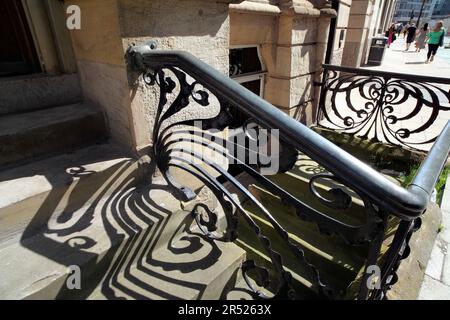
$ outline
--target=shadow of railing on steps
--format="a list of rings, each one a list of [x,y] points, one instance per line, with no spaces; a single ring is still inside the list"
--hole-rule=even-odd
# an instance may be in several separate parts
[[[130,47],[127,54],[130,72],[136,71],[135,81],[139,82],[140,74],[144,83],[160,99],[154,102],[157,107],[152,135],[153,141],[152,153],[158,167],[174,191],[187,200],[195,198],[195,192],[186,186],[186,181],[177,181],[170,172],[174,168],[184,171],[203,182],[216,195],[224,209],[227,225],[220,236],[212,232],[215,228],[210,222],[219,220],[214,213],[196,219],[207,237],[217,240],[239,242],[238,227],[243,224],[252,232],[271,267],[259,265],[250,259],[241,267],[244,278],[256,297],[269,298],[263,290],[269,287],[274,298],[296,298],[295,273],[286,266],[294,259],[300,265],[309,284],[321,297],[339,299],[347,296],[346,288],[336,288],[320,269],[306,255],[306,249],[281,225],[273,212],[269,211],[263,203],[220,164],[203,155],[204,150],[220,151],[226,159],[283,202],[294,207],[299,218],[317,224],[319,232],[325,236],[339,235],[349,246],[369,245],[364,272],[369,266],[377,265],[382,245],[392,217],[401,221],[393,241],[380,266],[382,283],[378,289],[366,286],[370,273],[362,272],[356,296],[360,299],[381,299],[386,297],[386,293],[397,280],[395,274],[401,260],[407,257],[408,240],[420,224],[420,217],[426,209],[434,186],[450,150],[450,122],[444,127],[438,138],[427,141],[435,143],[410,186],[403,188],[310,129],[290,117],[259,97],[186,52],[154,50],[148,45]],[[367,218],[365,223],[354,225],[347,224],[312,206],[300,196],[296,196],[269,177],[287,171],[296,164],[298,151],[305,154],[325,170],[309,178],[309,191],[322,205],[343,215],[352,203],[352,197],[348,194],[356,195],[361,201],[363,210]],[[243,139],[240,144],[233,142],[229,134],[230,129],[234,129],[232,115],[237,110],[249,118],[241,129]],[[271,145],[265,152],[249,147],[254,140],[258,140],[261,135],[265,136],[265,146]],[[284,165],[269,173],[262,173],[268,166],[266,159],[283,161]],[[223,184],[224,180],[235,188],[245,198],[244,202],[238,200]],[[323,190],[319,187],[321,179],[333,181],[342,186]],[[174,138],[173,130],[181,126],[191,127],[183,138]],[[213,141],[195,133],[200,131],[209,136],[211,131],[223,133],[222,137]],[[244,206],[245,201],[250,202],[258,212],[259,216],[250,214]],[[195,150],[172,143],[171,138],[180,143],[189,143],[200,148]],[[291,256],[287,260],[283,249],[274,248],[281,243],[274,240],[277,236]],[[243,151],[244,159],[236,157],[235,149]],[[263,226],[272,228],[274,234],[263,231]],[[194,112],[193,106],[209,112]],[[383,90],[372,85],[371,90]],[[247,162],[253,157],[257,162]]]
[[[60,265],[52,276],[59,275],[58,281],[31,294],[28,298],[84,299],[88,298],[115,299],[182,299],[203,296],[207,285],[188,279],[191,271],[209,269],[223,253],[212,241],[199,242],[205,237],[189,230],[193,220],[189,214],[181,211],[174,212],[164,204],[156,202],[160,200],[154,193],[168,193],[168,186],[157,181],[136,185],[136,173],[127,171],[127,161],[123,161],[103,172],[101,181],[97,179],[94,185],[85,169],[81,166],[67,175],[78,178],[77,183],[69,184],[66,188],[52,190],[33,217],[23,234],[20,242],[23,247]],[[74,265],[80,267],[80,289],[69,288],[68,283],[71,274],[69,268]],[[34,266],[25,264],[16,267],[16,273],[29,272]],[[188,275],[184,279],[170,276],[166,271],[175,271]],[[188,296],[175,290],[166,290],[171,286],[180,286],[189,292]],[[70,198],[79,191],[87,193],[81,201]],[[188,259],[182,263],[173,264],[173,259],[181,255]],[[61,201],[67,201],[66,208],[59,209],[60,213],[54,212]],[[152,164],[146,173],[153,177],[155,168]],[[162,256],[155,257],[154,253],[164,251],[166,256]],[[178,199],[173,198],[174,203],[179,203]],[[51,272],[47,269],[42,272]]]

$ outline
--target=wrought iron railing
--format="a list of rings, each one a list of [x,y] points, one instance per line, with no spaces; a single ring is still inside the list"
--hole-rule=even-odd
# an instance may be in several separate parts
[[[247,224],[254,233],[270,259],[276,272],[278,287],[274,294],[275,298],[295,296],[292,275],[286,268],[281,255],[273,248],[269,237],[224,184],[224,180],[256,206],[307,272],[312,286],[325,298],[341,298],[339,294],[321,275],[321,271],[306,258],[304,250],[293,241],[287,231],[237,177],[229,173],[225,167],[212,160],[206,159],[197,151],[180,147],[177,143],[183,142],[224,152],[225,156],[250,177],[295,208],[299,218],[316,223],[322,233],[328,236],[335,234],[340,235],[347,243],[357,246],[363,244],[370,246],[366,266],[376,264],[388,220],[392,215],[402,220],[381,267],[383,281],[380,289],[369,289],[365,284],[365,276],[361,282],[358,299],[380,299],[396,280],[395,273],[401,260],[407,256],[409,239],[420,223],[420,217],[426,210],[431,193],[450,151],[450,124],[447,124],[423,163],[411,185],[406,190],[318,134],[195,57],[185,52],[152,50],[149,45],[131,47],[128,53],[132,67],[141,74],[147,86],[159,86],[159,95],[153,132],[153,156],[159,169],[176,192],[186,200],[195,198],[195,192],[174,179],[169,172],[172,167],[188,172],[208,186],[220,202],[224,210],[227,226],[223,233],[217,230],[218,213],[211,211],[196,216],[196,221],[207,236],[217,240],[234,241],[238,236],[236,232],[239,217]],[[248,114],[249,122],[256,124],[258,134],[264,129],[269,131],[279,130],[280,147],[278,172],[285,172],[294,166],[299,152],[306,155],[315,161],[328,172],[314,174],[309,181],[310,193],[328,208],[345,214],[354,196],[360,197],[367,218],[364,223],[353,225],[343,222],[316,208],[282,188],[262,173],[264,165],[262,160],[252,164],[244,161],[258,152],[248,147],[248,143],[251,138],[246,125],[242,130],[247,138],[246,143],[233,143],[234,148],[245,150],[246,159],[240,159],[223,147],[227,131],[233,124],[232,109]],[[268,298],[249,278],[250,273],[259,275],[258,285],[264,286],[269,283],[269,272],[251,260],[241,266],[244,278],[256,297]],[[331,187],[326,194],[316,189],[317,179],[331,180],[341,187]],[[214,143],[200,138],[197,131],[201,131],[210,137],[212,128],[215,132]],[[206,111],[214,110],[207,115],[192,111],[189,106],[194,104]],[[195,125],[201,119],[201,128]]]
[[[395,73],[329,65],[324,65],[317,123],[322,126],[338,131],[353,134],[363,138],[426,151],[435,141],[446,124],[445,119],[450,119],[450,78],[444,78]]]

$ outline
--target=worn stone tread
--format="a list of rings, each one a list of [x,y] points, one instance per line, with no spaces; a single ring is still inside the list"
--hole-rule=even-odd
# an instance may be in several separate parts
[[[74,149],[80,146],[87,145],[103,140],[106,136],[106,129],[102,113],[91,105],[83,103],[69,105],[56,107],[35,111],[11,115],[7,115],[0,117],[0,166],[10,166],[17,165],[27,160],[31,160],[37,157],[41,157],[45,155]]]

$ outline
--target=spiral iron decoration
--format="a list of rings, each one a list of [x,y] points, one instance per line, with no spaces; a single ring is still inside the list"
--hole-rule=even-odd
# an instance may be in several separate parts
[[[176,144],[182,141],[191,143],[215,150],[225,152],[227,159],[232,160],[245,172],[258,182],[295,207],[299,218],[316,222],[323,234],[339,234],[348,242],[356,245],[370,240],[379,221],[370,209],[368,212],[370,217],[365,225],[351,226],[333,219],[297,199],[271,181],[260,173],[260,166],[247,164],[219,146],[200,138],[195,133],[196,129],[191,129],[197,121],[201,121],[206,138],[210,129],[222,131],[233,125],[232,108],[204,84],[194,80],[189,81],[189,76],[178,67],[166,66],[153,70],[146,70],[142,76],[146,86],[159,86],[159,98],[153,130],[153,154],[158,166],[168,183],[183,200],[193,200],[196,196],[195,192],[177,182],[170,174],[170,168],[177,168],[189,173],[204,183],[211,190],[218,200],[225,214],[227,226],[224,232],[218,232],[217,223],[219,219],[215,211],[202,204],[198,204],[192,212],[195,220],[204,236],[214,240],[233,241],[237,238],[238,215],[240,215],[254,233],[270,259],[276,274],[278,287],[272,298],[295,298],[295,293],[292,286],[292,275],[285,269],[281,255],[272,248],[271,241],[262,231],[259,225],[247,212],[242,205],[205,166],[217,173],[235,187],[250,201],[256,205],[283,240],[288,248],[304,266],[318,292],[329,298],[337,297],[338,293],[322,280],[317,268],[307,261],[303,249],[290,239],[289,235],[257,198],[224,168],[210,159],[206,159],[194,151],[181,148]],[[266,288],[271,282],[268,270],[256,265],[254,261],[248,260],[242,267],[243,277],[256,298],[270,298],[257,287]],[[342,211],[348,208],[351,197],[340,189],[331,190],[333,200],[327,200],[328,206]],[[296,163],[298,151],[281,142],[283,155],[279,171],[284,172],[290,169]],[[209,117],[196,117],[189,114],[178,117],[191,103],[201,108],[216,108]],[[311,193],[321,199],[321,195],[314,190],[314,181],[324,175],[318,173],[316,178],[311,179]],[[247,149],[245,145],[234,145],[250,153],[255,151]],[[183,132],[183,138],[174,138],[177,132]],[[219,106],[211,106],[211,100],[218,101]],[[255,283],[250,278],[250,274],[254,275]],[[220,138],[216,138],[215,142],[222,142]],[[201,160],[201,164],[193,160]],[[326,178],[333,179],[332,175]]]
[[[331,129],[356,135],[362,138],[417,149],[423,149],[430,146],[437,138],[446,123],[436,121],[445,112],[450,112],[450,80],[417,76],[411,80],[411,75],[406,75],[383,72],[363,72],[359,69],[331,66],[324,66],[324,74],[318,116],[318,124]]]

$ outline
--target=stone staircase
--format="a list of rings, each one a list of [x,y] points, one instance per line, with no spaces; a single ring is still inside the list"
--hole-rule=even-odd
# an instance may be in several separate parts
[[[239,268],[248,257],[271,269],[271,263],[244,221],[239,221],[238,238],[235,244],[205,239],[191,217],[188,205],[174,198],[162,177],[150,177],[155,168],[148,157],[134,159],[112,144],[105,143],[80,149],[74,152],[49,158],[4,171],[0,175],[0,193],[8,195],[0,204],[0,296],[4,299],[241,299],[252,299]],[[285,205],[275,196],[253,183],[249,188],[288,231],[296,243],[303,248],[308,259],[325,271],[323,277],[344,290],[357,275],[364,262],[365,248],[351,248],[340,239],[321,235],[314,224],[299,220],[292,209]],[[283,246],[276,234],[254,206],[247,202],[243,203],[248,212],[270,238],[274,247],[285,259],[287,268],[293,274],[299,298],[317,298],[303,269]],[[290,191],[301,197],[307,185],[298,167],[289,173],[272,177],[287,188],[297,186]],[[69,290],[66,284],[71,274],[71,266],[78,266],[81,271],[81,290]],[[275,280],[267,293],[276,286]]]
[[[246,222],[240,219],[237,239],[234,243],[207,240],[193,221],[190,209],[197,200],[214,206],[214,201],[205,201],[200,198],[191,203],[184,203],[175,198],[163,178],[154,174],[154,165],[148,157],[134,159],[112,144],[105,143],[80,149],[74,152],[45,159],[17,168],[19,173],[8,170],[0,174],[0,194],[17,195],[7,201],[3,199],[0,208],[0,297],[4,299],[253,299],[239,269],[244,261],[251,259],[271,272],[271,284],[263,291],[269,296],[275,292],[277,279],[270,260]],[[317,266],[324,281],[339,289],[343,298],[353,298],[356,293],[351,283],[359,277],[367,255],[367,245],[352,247],[341,238],[320,233],[316,224],[299,219],[294,209],[284,203],[268,190],[244,177],[250,190],[289,233],[293,241],[304,250],[307,260]],[[315,299],[319,297],[305,269],[285,246],[282,239],[255,206],[236,193],[246,210],[271,240],[273,248],[282,255],[287,270],[291,272],[298,299]],[[287,173],[271,176],[272,180],[317,209],[323,205],[309,195],[308,182],[311,174],[319,169],[316,163],[305,157],[300,157],[296,167]],[[361,202],[354,196],[350,213],[333,217],[351,224],[363,221]],[[66,287],[72,274],[72,266],[80,267],[81,274],[81,290]],[[332,182],[317,182],[318,189],[325,191],[332,187]]]
[[[245,258],[245,252],[233,243],[214,243],[201,237],[195,227],[190,212],[183,209],[180,201],[174,198],[162,178],[151,178],[156,169],[148,157],[135,158],[116,145],[107,142],[105,124],[102,113],[89,104],[81,102],[81,96],[76,75],[62,75],[1,79],[0,87],[0,299],[122,299],[126,298],[173,299],[219,298],[230,279]],[[78,267],[81,274],[81,290],[70,290],[66,284],[73,267]]]
[[[368,245],[352,246],[345,242],[340,236],[321,233],[316,223],[300,219],[294,207],[284,203],[281,199],[259,184],[251,180],[245,179],[250,191],[288,233],[294,243],[304,251],[306,260],[319,269],[322,281],[338,289],[338,293],[343,298],[352,298],[355,293],[347,289],[358,276],[364,265],[368,250]],[[318,164],[301,154],[295,167],[287,173],[270,176],[271,180],[294,196],[303,201],[311,207],[319,210],[340,221],[353,225],[358,225],[365,222],[366,217],[362,202],[356,195],[352,199],[352,204],[348,211],[339,211],[330,209],[324,205],[310,192],[308,182],[314,174],[324,170]],[[320,297],[314,287],[306,269],[298,260],[288,248],[282,238],[256,205],[241,195],[240,198],[246,211],[259,226],[263,234],[270,238],[273,249],[280,253],[287,271],[291,272],[298,299],[316,299]],[[255,261],[258,266],[265,267],[271,275],[271,284],[266,290],[269,296],[273,295],[279,283],[271,261],[267,253],[259,242],[254,232],[243,219],[239,219],[237,244],[247,252],[247,258]],[[336,183],[326,180],[320,180],[315,184],[319,191],[324,193],[332,187],[337,187]]]
[[[240,268],[245,261],[251,259],[268,270],[271,276],[269,286],[260,290],[270,297],[276,291],[278,281],[271,261],[252,230],[240,215],[237,240],[232,243],[208,240],[194,222],[191,210],[195,203],[203,203],[219,211],[219,226],[225,226],[224,216],[211,193],[207,199],[199,197],[186,204],[175,197],[149,157],[136,158],[118,146],[105,140],[105,126],[102,114],[90,105],[82,103],[80,95],[50,96],[50,101],[41,100],[40,95],[46,81],[52,86],[59,86],[54,78],[43,81],[26,80],[15,82],[0,82],[0,90],[23,90],[28,95],[36,92],[35,104],[24,104],[19,94],[16,99],[0,96],[0,299],[253,299]],[[239,177],[250,191],[269,211],[288,233],[292,241],[303,250],[307,260],[318,268],[322,280],[333,287],[342,298],[354,298],[357,292],[353,284],[360,279],[369,245],[351,246],[338,236],[323,234],[313,222],[299,219],[298,212],[273,193],[244,174]],[[352,202],[350,208],[344,211],[332,210],[319,201],[310,191],[309,182],[315,174],[323,172],[323,167],[301,154],[295,167],[289,172],[268,177],[274,182],[305,203],[337,220],[352,225],[363,224],[367,218],[362,200],[350,191]],[[282,257],[287,270],[292,274],[297,299],[316,299],[320,297],[304,265],[289,251],[282,238],[259,209],[239,192],[227,184],[247,212],[271,241],[272,246]],[[317,181],[315,185],[319,193],[341,186],[325,179]],[[71,289],[68,285],[76,270],[80,270],[80,288]],[[11,113],[4,103],[14,105],[19,112]],[[185,174],[177,176],[180,182],[191,181]],[[251,274],[251,281],[255,286],[259,279]],[[30,85],[34,88],[31,93],[24,89]]]
[[[14,178],[15,171],[9,170],[0,175],[0,189],[2,194],[14,195],[14,198],[2,199],[0,210],[0,298],[7,299],[117,299],[129,298],[174,299],[219,298],[229,279],[244,259],[245,252],[232,243],[216,243],[208,241],[199,236],[199,232],[190,231],[192,220],[190,214],[181,208],[181,202],[174,198],[162,178],[155,178],[149,181],[153,167],[147,156],[137,160],[127,156],[116,145],[104,144],[84,148],[70,154],[60,155],[16,168],[21,173]],[[78,266],[81,271],[81,290],[67,289],[66,282],[71,273],[70,266]]]
[[[35,159],[68,151],[100,141],[104,140],[106,136],[105,122],[102,113],[93,106],[81,102],[82,98],[76,73],[71,75],[49,76],[42,75],[4,79],[0,79],[0,167],[7,167],[16,166],[26,162],[31,159]]]

